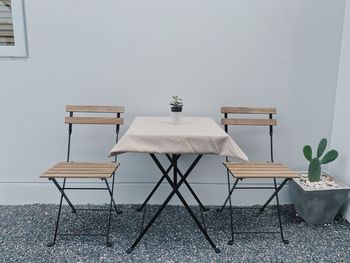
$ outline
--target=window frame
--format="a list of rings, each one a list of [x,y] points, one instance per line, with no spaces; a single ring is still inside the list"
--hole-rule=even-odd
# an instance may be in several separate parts
[[[0,57],[27,57],[28,51],[27,53],[27,48],[26,35],[25,26],[24,7],[23,0],[11,0],[12,19],[14,35],[15,45],[13,46],[0,46]]]

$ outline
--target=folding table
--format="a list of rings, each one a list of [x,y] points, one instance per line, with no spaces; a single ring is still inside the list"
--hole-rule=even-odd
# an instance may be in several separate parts
[[[148,153],[162,173],[162,177],[144,203],[140,208],[140,211],[145,206],[149,199],[157,189],[165,178],[171,187],[172,191],[144,229],[141,232],[135,241],[127,251],[127,253],[131,253],[171,199],[176,194],[199,228],[216,253],[220,252],[210,237],[207,232],[205,224],[202,225],[189,206],[179,190],[180,186],[184,183],[199,204],[201,209],[204,208],[199,199],[189,184],[186,180],[196,165],[204,154],[213,154],[233,157],[247,161],[248,159],[246,155],[234,141],[213,119],[205,117],[191,117],[184,118],[181,124],[172,124],[169,117],[136,117],[125,134],[113,148],[109,155],[115,155],[128,152],[141,153]],[[183,154],[193,154],[197,155],[195,159],[184,174],[178,168],[178,159]],[[157,153],[165,155],[172,164],[166,169],[156,156]],[[173,169],[173,178],[170,177],[169,172]]]

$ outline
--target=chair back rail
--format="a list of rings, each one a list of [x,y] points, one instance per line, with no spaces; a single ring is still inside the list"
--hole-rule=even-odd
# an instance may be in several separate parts
[[[81,105],[66,105],[66,112],[70,113],[70,117],[65,117],[65,124],[81,124],[104,125],[120,125],[124,124],[123,118],[120,118],[120,114],[124,112],[124,106],[103,106]],[[109,114],[113,113],[118,115],[115,117],[97,116],[99,117],[83,116],[78,116],[80,117],[73,116],[73,113],[93,113],[91,114],[97,113],[101,114],[102,113],[107,113]]]
[[[98,117],[65,117],[65,123],[68,124],[87,124],[106,125],[122,125],[123,123],[123,118],[117,118]]]
[[[276,126],[277,124],[277,120],[275,119],[248,119],[230,118],[222,118],[221,120],[221,124],[224,125],[237,125],[264,126]]]
[[[221,119],[221,124],[225,126],[225,131],[228,125],[238,125],[259,126],[268,126],[272,127],[277,125],[277,120],[272,118],[272,114],[276,114],[276,108],[270,107],[221,107],[221,111],[224,115],[224,118]],[[267,114],[269,118],[233,118],[229,117],[229,114],[245,115],[246,116],[252,114]]]
[[[221,124],[225,126],[226,130],[228,125],[233,125],[254,126],[268,126],[272,127],[277,125],[277,120],[272,118],[273,114],[276,114],[276,108],[272,107],[230,107],[224,106],[226,107],[221,107],[221,113],[224,114],[224,118],[221,119]],[[229,114],[245,115],[246,116],[252,114],[264,114],[268,115],[268,118],[233,118],[229,117]]]
[[[273,126],[277,126],[277,120],[273,119],[273,115],[277,113],[276,107],[236,107],[223,106],[221,109],[221,113],[225,116],[221,120],[221,124],[224,125],[225,132],[228,132],[228,126],[269,126],[270,148],[270,161],[272,162],[274,161],[273,154]],[[263,115],[263,114],[267,115],[267,118],[260,118],[256,117],[248,118],[250,114],[251,115]],[[234,118],[230,115],[244,115],[245,118]]]
[[[77,112],[96,113],[124,113],[124,107],[122,106],[102,106],[82,105],[67,105],[66,108],[66,112]]]
[[[277,113],[276,108],[272,107],[227,107],[223,106],[225,107],[221,107],[221,113],[236,114],[275,114]]]
[[[71,138],[73,128],[73,124],[103,125],[112,125],[116,127],[115,131],[116,135],[115,143],[118,143],[119,137],[120,125],[124,125],[124,119],[120,117],[121,113],[124,113],[124,106],[105,106],[83,105],[66,105],[66,112],[69,112],[69,116],[65,117],[65,123],[69,125],[68,130],[68,139],[67,162],[71,161],[70,160]],[[83,113],[87,116],[74,116],[74,113]],[[117,160],[117,156],[115,156],[115,163]],[[93,117],[90,115],[94,115]]]

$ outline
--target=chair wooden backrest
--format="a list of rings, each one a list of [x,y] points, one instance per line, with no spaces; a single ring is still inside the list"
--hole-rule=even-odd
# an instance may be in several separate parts
[[[124,125],[124,119],[120,116],[124,111],[124,106],[103,106],[81,105],[66,105],[66,112],[69,112],[69,116],[65,118],[65,123],[69,125],[68,134],[68,145],[67,162],[69,162],[70,156],[70,144],[73,124],[79,124],[100,125],[116,125],[116,144],[119,138],[120,125]],[[74,113],[82,113],[90,115],[88,116],[74,116]],[[104,113],[107,114],[113,114],[116,116],[99,116]],[[89,116],[95,114],[100,114],[96,117]],[[115,158],[116,161],[116,155]]]
[[[221,111],[224,115],[225,116],[221,120],[222,125],[240,125],[263,126],[276,126],[277,124],[277,120],[272,118],[272,114],[276,114],[276,108],[271,108],[263,107],[265,108],[249,107],[221,107]],[[270,118],[228,118],[228,114],[268,114]]]
[[[245,126],[269,126],[270,142],[270,146],[271,162],[273,162],[273,126],[277,126],[277,120],[272,117],[277,113],[276,108],[272,107],[229,107],[223,106],[225,107],[221,107],[221,113],[225,115],[221,120],[221,124],[224,125],[225,132],[228,132],[228,126],[234,125]],[[257,118],[259,117],[248,118],[249,115],[268,115],[268,118]],[[229,114],[241,115],[245,115],[245,118],[238,118],[234,117],[234,118],[229,117]]]
[[[70,116],[65,118],[65,124],[87,124],[110,125],[123,125],[123,118],[120,118],[120,114],[124,112],[124,106],[100,106],[80,105],[66,105],[66,112],[70,112]],[[115,113],[118,115],[115,117],[85,117],[87,116],[79,117],[73,117],[73,114],[78,112],[81,113]]]

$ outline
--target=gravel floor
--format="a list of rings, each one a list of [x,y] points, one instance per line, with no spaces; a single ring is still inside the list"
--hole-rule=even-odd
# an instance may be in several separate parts
[[[124,213],[120,215],[113,214],[111,230],[111,238],[114,246],[110,248],[106,247],[104,237],[81,237],[63,236],[59,237],[55,246],[51,248],[45,246],[52,238],[58,205],[37,205],[21,206],[0,206],[0,262],[162,262],[166,263],[181,262],[350,262],[350,224],[340,220],[329,226],[309,226],[296,217],[293,207],[289,205],[283,206],[282,211],[286,237],[290,240],[290,245],[284,245],[278,234],[262,235],[238,235],[233,246],[226,245],[229,235],[229,214],[227,209],[222,213],[216,212],[214,206],[206,215],[206,222],[209,227],[208,232],[214,241],[221,250],[221,254],[216,254],[195,225],[185,209],[181,206],[168,206],[131,255],[125,252],[136,237],[140,228],[142,214],[135,211],[136,205],[123,205],[119,207]],[[94,212],[79,212],[75,214],[70,213],[69,207],[64,206],[60,231],[89,232],[97,233],[104,230],[107,222],[107,212],[98,213]],[[235,209],[235,225],[242,230],[258,230],[263,231],[278,230],[275,206],[271,206],[261,215],[257,218],[257,209]],[[146,219],[148,219],[159,206],[148,206]],[[199,207],[193,207],[194,211],[199,215]],[[100,206],[91,206],[96,209]]]

